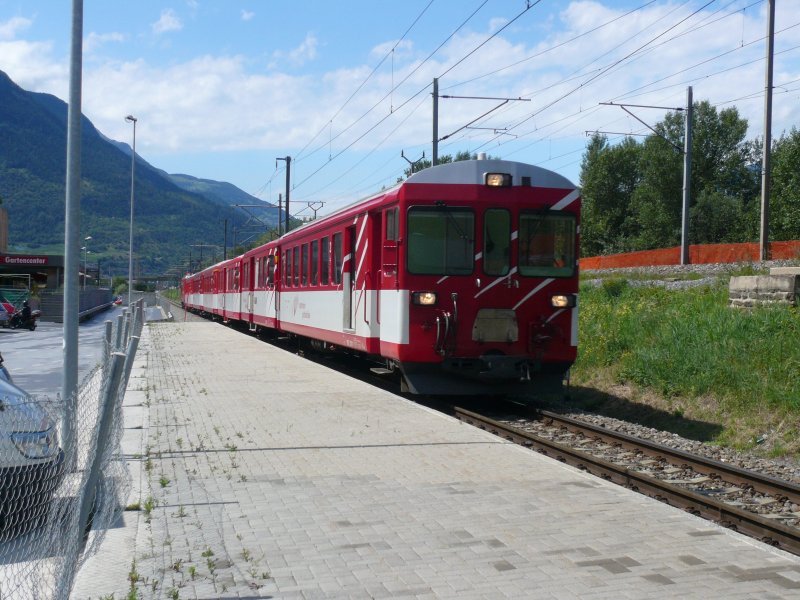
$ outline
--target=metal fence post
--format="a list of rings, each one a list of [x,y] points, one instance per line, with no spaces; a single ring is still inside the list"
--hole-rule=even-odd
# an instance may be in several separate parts
[[[124,375],[124,385],[126,389],[132,368],[134,359],[137,351],[140,338],[137,336],[132,336],[130,339],[127,351],[125,356]]]
[[[123,322],[124,317],[122,314],[117,316],[115,345],[113,350],[118,352],[122,345]]]
[[[113,324],[111,320],[106,320],[104,324],[105,328],[104,332],[104,336],[103,359],[102,363],[104,366],[108,364],[109,357],[112,351],[111,342],[112,344],[112,338]]]
[[[104,450],[111,432],[119,386],[123,372],[125,354],[117,352],[112,352],[109,357],[107,376],[102,389],[101,404],[101,413],[96,440],[94,454],[81,498],[78,525],[81,532],[88,532],[90,521],[90,514],[95,503]],[[65,568],[62,574],[61,582],[57,590],[58,598],[65,600],[69,597],[76,573],[75,569]],[[80,555],[83,551],[83,544],[78,544],[76,549],[75,564],[79,561]]]
[[[119,350],[127,346],[128,341],[130,333],[131,319],[131,315],[130,311],[126,311],[125,316],[124,325],[123,338],[122,343]]]

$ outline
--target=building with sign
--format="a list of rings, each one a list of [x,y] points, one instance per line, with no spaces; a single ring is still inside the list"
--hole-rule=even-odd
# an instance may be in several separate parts
[[[0,287],[7,288],[12,287],[34,289],[56,289],[63,285],[64,273],[64,260],[62,255],[33,255],[11,254],[0,254]]]

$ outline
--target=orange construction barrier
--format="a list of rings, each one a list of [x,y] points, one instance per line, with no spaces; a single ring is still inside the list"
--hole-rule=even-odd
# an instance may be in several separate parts
[[[579,260],[580,270],[586,270],[650,266],[680,265],[680,246],[669,248],[583,258]],[[689,261],[693,264],[759,262],[759,243],[735,243],[728,244],[689,245]],[[786,259],[800,259],[800,241],[776,241],[769,244],[770,255],[773,260]]]

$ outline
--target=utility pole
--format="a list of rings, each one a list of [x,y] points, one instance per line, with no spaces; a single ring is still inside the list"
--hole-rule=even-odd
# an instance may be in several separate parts
[[[432,166],[436,166],[438,163],[438,143],[439,139],[438,130],[438,100],[439,96],[438,89],[438,78],[433,78],[433,126],[432,157]]]
[[[775,0],[768,0],[767,44],[766,55],[765,96],[764,136],[762,172],[761,218],[760,223],[760,260],[764,261],[770,258],[768,231],[769,227],[769,208],[771,165],[771,139],[773,72]]]
[[[470,96],[462,96],[442,95],[441,98],[450,99],[492,100],[501,100],[500,104],[492,108],[451,133],[440,138],[438,134],[438,102],[439,96],[438,89],[438,78],[434,78],[433,83],[433,147],[432,166],[438,165],[438,142],[445,140],[462,130],[468,128],[474,123],[482,119],[503,106],[509,102],[516,101],[522,101],[529,102],[531,99],[521,98],[486,97]]]
[[[409,163],[410,167],[410,171],[412,175],[415,173],[415,167],[417,163],[421,162],[425,157],[425,155],[424,150],[421,157],[415,161],[412,161],[406,157],[405,158],[404,152],[405,151],[401,150],[401,157]]]
[[[692,143],[693,97],[691,85],[687,89],[687,105],[685,119],[685,136],[684,159],[683,188],[682,224],[681,237],[681,265],[688,265],[690,262],[688,229],[689,223],[689,212],[691,193],[691,165],[692,157],[691,155]]]
[[[68,455],[73,455],[74,434],[69,415],[75,414],[78,379],[78,351],[79,345],[78,326],[79,300],[78,277],[80,254],[79,247],[80,215],[81,131],[82,46],[83,42],[83,0],[72,0],[70,71],[66,159],[65,234],[63,319],[63,363],[62,398],[67,407],[62,425],[62,436],[63,446]],[[75,465],[67,465],[68,472]]]
[[[275,160],[282,160],[286,162],[286,173],[285,206],[285,231],[288,232],[289,230],[290,206],[290,173],[291,157],[287,156],[283,158],[278,158]]]
[[[618,106],[631,116],[664,140],[684,155],[683,192],[681,250],[681,265],[689,263],[688,231],[691,173],[691,155],[693,110],[692,89],[690,85],[687,89],[687,106],[674,108],[662,106],[623,104],[619,104],[612,102],[602,102],[601,105],[607,105]],[[631,112],[627,107],[651,108],[681,111],[686,111],[684,148],[682,148],[644,121]],[[598,131],[594,133],[609,133]]]
[[[324,202],[320,201],[313,201],[311,202],[307,202],[307,206],[314,212],[313,220],[316,220],[318,210],[322,208],[324,206]]]
[[[282,194],[279,193],[278,212],[278,236],[281,237],[282,233],[283,209]]]
[[[226,218],[222,221],[224,221],[224,237],[223,256],[223,260],[227,260],[227,231],[228,219]]]

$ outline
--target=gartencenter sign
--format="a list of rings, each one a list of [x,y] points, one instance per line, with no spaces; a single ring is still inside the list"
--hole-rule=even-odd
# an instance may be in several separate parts
[[[0,256],[0,265],[22,265],[41,266],[49,264],[49,256]]]

